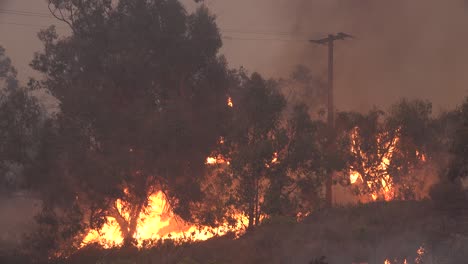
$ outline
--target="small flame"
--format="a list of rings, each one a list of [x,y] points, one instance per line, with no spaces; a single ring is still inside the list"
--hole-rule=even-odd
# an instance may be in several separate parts
[[[209,165],[222,164],[230,164],[230,162],[220,155],[216,156],[218,157],[207,157],[205,164]]]
[[[362,179],[361,175],[358,172],[352,171],[350,173],[350,182],[351,184],[355,184],[356,183],[358,179],[359,179],[363,180]]]
[[[232,108],[234,106],[233,103],[233,102],[231,97],[228,97],[227,105]]]
[[[273,155],[273,158],[271,162],[273,165],[273,163],[277,163],[278,161],[278,154],[276,151]]]
[[[423,257],[426,252],[423,246],[420,246],[416,253],[417,253],[417,257],[415,259],[414,263],[417,264],[422,264],[423,262]],[[398,264],[400,263],[396,260],[393,262],[387,258],[384,262],[384,264]],[[405,258],[402,263],[403,264],[408,264],[408,262],[406,258]]]
[[[420,246],[417,251],[417,256],[415,260],[415,263],[418,264],[422,264],[423,262],[423,258],[426,252],[424,247],[422,246]]]
[[[206,160],[206,164],[216,164],[217,162],[217,158],[215,157],[208,157]]]

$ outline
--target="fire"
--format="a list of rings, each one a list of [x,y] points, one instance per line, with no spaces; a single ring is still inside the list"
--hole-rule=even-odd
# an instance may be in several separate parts
[[[206,240],[215,236],[221,236],[229,233],[233,233],[237,236],[241,235],[245,230],[245,228],[248,224],[248,217],[240,213],[232,216],[237,222],[233,225],[226,223],[221,223],[216,227],[199,226],[188,224],[180,219],[170,210],[166,199],[163,193],[160,191],[149,196],[148,206],[140,213],[137,226],[136,231],[133,237],[137,242],[137,247],[143,247],[145,241],[149,241],[162,239],[185,240],[195,241]],[[97,243],[106,248],[121,246],[124,240],[121,233],[119,225],[114,217],[109,216],[106,223],[98,230],[90,230],[83,239],[81,245],[82,247],[91,243]],[[125,211],[122,200],[116,200],[116,206],[123,217],[128,217],[129,213]]]
[[[274,164],[272,163],[277,163],[278,161],[278,153],[276,152],[274,152],[273,157],[271,163]]]
[[[380,138],[376,139],[378,144],[385,144],[383,148],[379,148],[378,156],[382,157],[379,164],[375,170],[375,171],[383,173],[379,179],[375,179],[375,181],[380,181],[381,189],[378,191],[374,191],[371,195],[374,201],[378,199],[379,194],[383,194],[384,199],[387,201],[394,199],[394,189],[391,175],[387,173],[388,166],[389,166],[396,146],[400,138],[396,137],[387,143],[382,143]],[[355,128],[351,134],[351,152],[360,156],[365,157],[365,154],[361,150],[358,142],[359,132],[358,128]],[[351,169],[349,175],[350,183],[353,184],[357,183],[358,180],[364,181],[363,176],[358,171]],[[362,166],[366,174],[371,172],[371,168],[367,167],[366,161],[362,161]],[[366,184],[370,187],[377,182],[367,181]]]
[[[417,256],[415,260],[415,263],[418,264],[422,264],[423,262],[423,258],[426,252],[425,248],[422,246],[421,245],[417,251]]]
[[[270,165],[269,163],[265,163],[265,167],[268,168],[270,168],[271,165],[278,163],[278,154],[279,153],[275,152],[273,154],[272,160],[270,161]]]
[[[231,107],[235,106],[233,104],[232,98],[230,97],[228,97],[227,105],[230,107]]]
[[[220,155],[216,157],[207,157],[205,164],[210,165],[221,164],[225,164],[229,165],[230,163],[230,162]]]
[[[423,262],[423,258],[426,252],[426,251],[423,246],[420,246],[417,251],[416,250],[417,255],[414,261],[415,264],[422,264]],[[401,264],[395,260],[393,262],[387,258],[384,262],[384,264]],[[401,263],[402,264],[408,264],[408,262],[406,258]]]
[[[387,201],[393,200],[397,195],[396,191],[397,189],[393,180],[393,176],[389,172],[389,167],[396,151],[396,147],[400,144],[400,130],[398,129],[393,135],[386,132],[382,132],[376,137],[377,153],[372,154],[368,154],[361,149],[362,145],[359,128],[355,127],[350,135],[351,142],[350,151],[356,156],[359,163],[353,165],[349,170],[349,180],[351,184],[356,184],[360,182],[367,185],[372,190],[371,197],[374,201],[382,197]],[[426,162],[426,155],[418,150],[415,150],[415,157],[421,162]]]

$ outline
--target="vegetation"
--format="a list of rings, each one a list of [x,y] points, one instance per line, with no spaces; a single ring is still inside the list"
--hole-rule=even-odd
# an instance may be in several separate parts
[[[467,195],[462,183],[468,172],[468,99],[456,110],[435,117],[430,101],[402,99],[386,111],[376,108],[367,113],[339,112],[334,130],[325,124],[322,112],[326,95],[323,84],[305,66],[298,66],[287,80],[266,79],[257,73],[230,69],[219,51],[222,46],[221,36],[214,17],[203,4],[190,14],[178,0],[81,0],[49,0],[49,6],[53,15],[71,28],[71,36],[59,36],[53,26],[37,34],[45,49],[35,54],[31,67],[43,75],[43,79],[30,81],[27,87],[19,87],[14,67],[0,47],[0,188],[3,193],[25,190],[39,199],[41,209],[36,218],[36,230],[25,237],[24,247],[4,258],[22,263],[24,255],[38,263],[65,261],[69,263],[128,263],[133,262],[198,263],[281,263],[292,260],[302,263],[333,263],[356,258],[380,260],[386,254],[409,256],[423,243],[429,243],[434,256],[454,245],[452,237],[463,232],[450,224],[463,225]],[[136,249],[135,235],[140,214],[148,208],[150,195],[158,191],[163,192],[172,211],[185,222],[211,226],[231,220],[234,212],[248,217],[247,235],[239,239],[217,238],[205,243],[182,243],[176,246],[173,241],[158,241],[143,250]],[[350,186],[350,172],[360,176],[361,185],[352,185],[358,197],[374,195],[377,201],[387,200],[390,186],[393,203],[376,203],[349,208],[323,209],[323,184],[331,171],[337,172],[334,185]],[[97,245],[81,246],[84,235],[91,229],[103,227],[109,217],[115,219],[124,240],[123,247],[104,250]],[[61,103],[56,115],[47,115],[31,93],[35,89],[45,89]],[[427,166],[437,173],[441,183],[432,188],[429,198],[420,194]],[[390,245],[395,246],[395,252],[379,252]],[[309,214],[305,221],[297,223],[296,219]],[[214,164],[207,164],[207,157],[214,157]],[[304,96],[313,96],[311,103],[304,100]],[[420,197],[433,199],[416,202]],[[296,90],[313,92],[303,94]]]

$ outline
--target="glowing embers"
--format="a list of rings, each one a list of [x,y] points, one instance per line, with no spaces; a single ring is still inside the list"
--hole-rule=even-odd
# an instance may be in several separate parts
[[[417,254],[414,260],[415,261],[410,263],[419,264],[423,264],[424,262],[424,256],[426,253],[426,251],[424,247],[422,246],[420,246],[418,250],[416,252]],[[393,261],[388,258],[384,261],[384,264],[409,264],[410,262],[405,258],[402,260],[394,259]]]
[[[207,157],[205,164],[209,165],[220,164],[225,164],[229,165],[231,163],[225,159],[220,155],[219,156],[213,157]]]
[[[162,192],[157,192],[149,197],[148,205],[140,212],[137,225],[136,231],[133,235],[138,247],[142,247],[149,242],[161,239],[172,239],[176,241],[193,241],[206,240],[215,236],[221,236],[229,233],[233,233],[237,236],[242,234],[248,224],[248,218],[241,214],[231,215],[237,221],[234,223],[221,223],[215,227],[198,226],[189,224],[183,221],[179,218],[169,209],[166,198]],[[109,216],[106,223],[98,230],[90,230],[82,241],[81,247],[91,243],[97,243],[105,248],[109,248],[123,245],[124,239],[120,230],[120,226],[115,218]],[[116,200],[116,206],[120,213],[124,218],[128,218],[129,214],[123,205],[122,201]]]

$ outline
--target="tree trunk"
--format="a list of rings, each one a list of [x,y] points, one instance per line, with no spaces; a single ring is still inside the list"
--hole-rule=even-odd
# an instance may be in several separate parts
[[[258,225],[259,223],[259,181],[257,178],[255,181],[255,213],[254,226]]]
[[[253,229],[254,223],[254,201],[251,199],[249,199],[248,216],[248,221],[249,221],[247,230],[249,231]]]
[[[139,215],[144,204],[141,202],[131,210],[130,216],[129,220],[125,219],[115,206],[113,206],[111,212],[111,216],[115,218],[119,226],[123,240],[123,247],[135,246],[135,242],[134,235],[135,235],[139,217]]]

